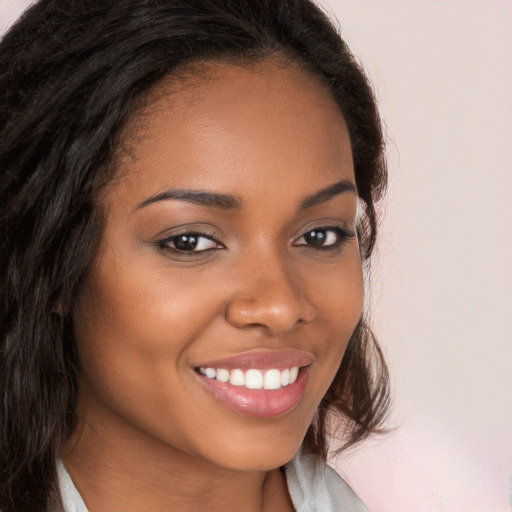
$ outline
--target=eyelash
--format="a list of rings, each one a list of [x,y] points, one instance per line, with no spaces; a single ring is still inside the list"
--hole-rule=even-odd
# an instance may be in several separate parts
[[[156,245],[163,250],[186,256],[192,256],[202,254],[212,250],[224,248],[221,242],[216,239],[214,235],[208,235],[204,233],[195,231],[186,231],[171,236],[157,242]],[[293,245],[297,247],[304,247],[311,250],[318,251],[333,251],[338,250],[345,242],[356,237],[354,232],[348,229],[337,226],[318,226],[310,229],[295,241]],[[320,245],[316,246],[306,242],[306,237],[309,235],[314,236],[313,233],[323,234],[319,237],[326,236],[327,241],[329,241],[329,236],[334,234],[335,240],[327,245]],[[196,238],[196,243],[191,250],[181,249],[175,246],[180,237],[189,238]],[[201,246],[204,242],[201,243],[201,239],[211,242],[213,246],[197,250],[197,245]],[[306,243],[298,243],[303,239]]]

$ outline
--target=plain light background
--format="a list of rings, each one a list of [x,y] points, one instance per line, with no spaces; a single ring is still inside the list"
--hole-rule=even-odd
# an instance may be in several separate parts
[[[392,373],[395,407],[389,423],[397,429],[382,439],[372,440],[336,461],[336,465],[373,512],[508,512],[507,480],[512,473],[512,2],[508,0],[321,0],[326,10],[338,19],[341,32],[364,65],[376,89],[387,132],[390,178],[377,254],[373,267],[371,302],[375,329],[387,355]],[[0,0],[0,33],[31,3],[26,0]]]

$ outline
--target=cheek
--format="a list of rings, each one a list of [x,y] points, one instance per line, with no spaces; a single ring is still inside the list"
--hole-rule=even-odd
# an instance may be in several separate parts
[[[310,288],[314,290],[317,315],[315,323],[311,327],[322,333],[318,338],[318,343],[315,355],[324,375],[324,386],[318,395],[323,396],[335,375],[341,362],[347,345],[363,313],[364,295],[363,277],[361,263],[358,248],[354,248],[339,265],[335,265],[330,269],[326,269],[324,273],[317,273],[316,278],[311,280]]]
[[[346,250],[343,260],[329,268],[325,267],[317,270],[316,275],[310,274],[310,287],[315,290],[315,300],[318,317],[333,334],[337,333],[344,338],[353,332],[362,314],[364,299],[364,293],[362,269],[361,262],[357,245],[353,244]]]
[[[179,392],[182,386],[181,378],[188,348],[214,314],[216,307],[211,294],[199,293],[196,288],[182,287],[179,279],[165,278],[165,273],[153,266],[134,265],[118,256],[116,261],[99,261],[92,271],[82,293],[74,316],[76,336],[81,366],[81,393],[87,400],[88,412],[101,410],[103,406],[128,419],[131,423],[142,427],[141,421],[152,423],[156,427],[155,411],[160,411],[160,415],[165,415],[165,410],[172,416],[176,411],[185,407],[185,395]]]
[[[201,331],[215,313],[218,306],[208,281],[196,277],[192,283],[189,275],[170,272],[168,268],[140,258],[124,258],[119,256],[111,261],[100,260],[92,272],[81,296],[79,312],[76,321],[79,338],[87,339],[89,344],[98,344],[106,348],[110,345],[115,345],[125,352],[135,351],[143,358],[172,353],[175,359],[186,346],[188,340]],[[130,254],[134,251],[124,251]]]

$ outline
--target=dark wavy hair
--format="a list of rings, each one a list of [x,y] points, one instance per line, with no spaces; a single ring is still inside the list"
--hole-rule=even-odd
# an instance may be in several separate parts
[[[383,193],[387,181],[382,129],[374,97],[366,76],[326,15],[310,0],[41,0],[28,10],[3,38],[0,48],[0,509],[4,512],[46,512],[49,505],[59,509],[55,463],[61,445],[76,426],[75,408],[79,364],[71,319],[74,301],[94,256],[102,231],[102,217],[95,207],[95,198],[113,175],[122,131],[147,93],[164,78],[191,62],[226,61],[243,66],[262,59],[277,57],[297,64],[327,86],[342,112],[350,134],[358,193],[363,207],[359,236],[363,261],[368,262],[376,239],[377,220],[375,205]],[[353,445],[380,429],[389,404],[388,374],[382,353],[363,317],[354,332],[336,376],[303,442],[309,450],[326,457],[333,414],[342,420],[341,448]]]

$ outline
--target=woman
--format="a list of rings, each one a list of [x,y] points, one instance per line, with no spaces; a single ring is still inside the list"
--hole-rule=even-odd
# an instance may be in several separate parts
[[[364,319],[362,264],[369,262],[376,235],[375,203],[383,193],[386,178],[381,127],[374,99],[365,76],[324,14],[308,0],[210,1],[149,0],[83,1],[42,0],[30,9],[1,41],[0,81],[2,278],[0,511],[4,512],[60,510],[118,511],[209,510],[366,510],[354,494],[325,464],[331,438],[340,438],[343,449],[380,430],[388,402],[387,372],[381,354]]]

